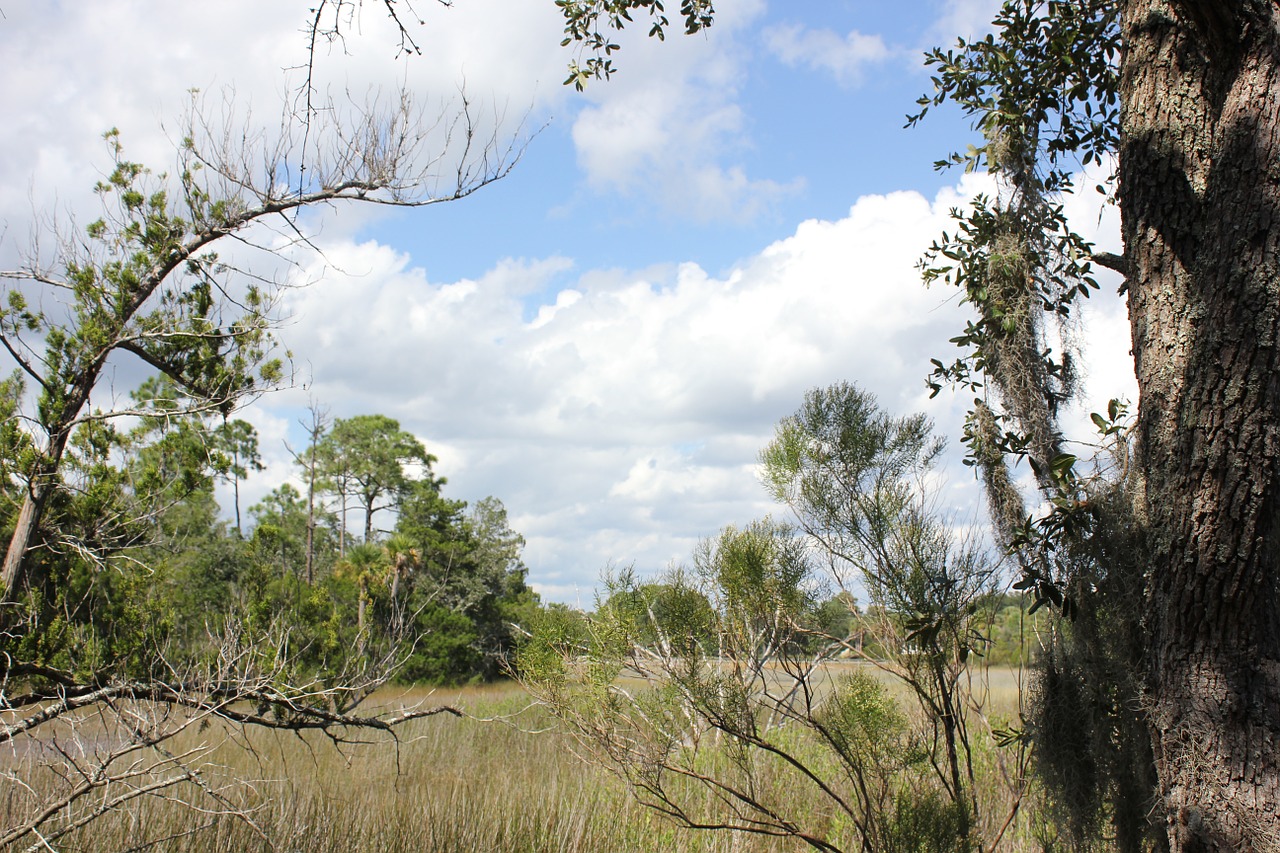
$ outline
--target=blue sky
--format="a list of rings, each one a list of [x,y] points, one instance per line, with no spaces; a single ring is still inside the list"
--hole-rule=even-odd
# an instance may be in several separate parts
[[[955,181],[956,175],[934,172],[931,163],[970,138],[967,123],[954,111],[938,110],[922,129],[906,130],[904,118],[932,85],[920,59],[924,48],[942,35],[945,18],[963,23],[966,34],[989,18],[993,2],[960,4],[963,14],[947,3],[916,1],[907,16],[882,3],[744,3],[757,9],[740,24],[682,40],[677,49],[692,56],[727,54],[734,58],[732,70],[694,68],[666,83],[683,91],[653,123],[661,123],[657,146],[635,146],[626,165],[574,143],[605,122],[600,113],[650,108],[645,97],[652,69],[674,48],[643,39],[641,27],[623,37],[617,78],[581,94],[556,90],[556,78],[539,84],[550,108],[529,115],[530,128],[550,120],[525,151],[523,165],[479,203],[398,217],[394,227],[379,229],[379,238],[419,255],[434,275],[453,277],[474,272],[474,256],[447,250],[484,234],[480,257],[532,257],[555,253],[573,257],[581,267],[643,267],[652,263],[691,260],[719,272],[765,244],[791,232],[799,220],[842,216],[857,197],[909,187],[928,194]],[[666,184],[699,167],[739,173],[745,183],[759,185],[757,192],[742,191],[721,205],[698,206]],[[792,55],[823,35],[831,54],[825,67]],[[717,110],[726,114],[720,131],[698,126]],[[732,73],[731,85],[707,77]],[[872,43],[868,48],[850,44],[851,36]]]
[[[561,24],[552,0],[457,0],[451,9],[422,0],[421,56],[398,58],[377,4],[368,4],[343,54],[322,57],[319,70],[326,92],[413,91],[421,102],[448,113],[461,92],[495,122],[500,138],[527,146],[510,176],[461,202],[408,211],[337,208],[312,221],[322,255],[291,251],[292,267],[269,271],[309,285],[285,296],[283,339],[296,356],[297,385],[261,399],[240,414],[258,427],[269,468],[244,486],[249,503],[292,476],[285,444],[303,442],[296,422],[312,398],[340,417],[376,412],[396,417],[437,455],[454,497],[499,496],[528,542],[529,579],[550,599],[585,602],[605,565],[633,563],[644,574],[686,557],[698,538],[773,511],[755,477],[755,457],[778,419],[796,410],[806,389],[840,380],[858,381],[895,412],[926,410],[955,444],[966,402],[946,393],[929,401],[924,383],[929,357],[944,356],[965,315],[951,293],[921,287],[913,263],[947,223],[948,209],[992,185],[986,176],[934,171],[931,163],[972,140],[962,117],[942,110],[916,130],[903,130],[904,117],[931,85],[919,59],[926,46],[980,33],[996,7],[994,0],[737,0],[725,3],[707,35],[650,43],[640,28],[624,37],[615,78],[579,94],[560,85],[571,53],[558,47]],[[94,217],[90,187],[108,167],[101,131],[119,126],[129,157],[171,165],[173,129],[191,86],[200,88],[215,106],[231,86],[236,104],[267,128],[298,78],[283,70],[302,62],[305,3],[226,0],[218,5],[98,0],[92,4],[5,4],[0,34],[8,66],[0,141],[0,266],[12,268],[42,216]],[[1133,388],[1123,304],[1104,290],[1079,336],[1089,360],[1091,384],[1077,421]],[[980,524],[980,494],[952,456],[941,502]],[[1071,202],[1083,229],[1115,249],[1115,215],[1085,197]],[[121,364],[117,393],[132,374]]]

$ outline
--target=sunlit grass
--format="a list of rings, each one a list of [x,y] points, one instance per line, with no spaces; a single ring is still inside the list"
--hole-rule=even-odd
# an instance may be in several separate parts
[[[209,727],[184,733],[170,748],[177,751],[200,743],[211,745],[214,767],[205,774],[212,788],[232,779],[243,780],[222,808],[191,787],[171,790],[167,798],[142,798],[60,843],[62,850],[249,851],[488,851],[754,851],[803,849],[794,842],[719,832],[696,832],[677,828],[635,802],[619,780],[575,757],[570,739],[554,731],[550,719],[514,684],[456,689],[389,689],[373,698],[371,705],[447,704],[462,708],[470,717],[435,716],[413,722],[392,736],[365,736],[365,743],[334,743],[323,736]],[[1001,778],[1001,757],[989,746],[977,755],[984,805],[996,822],[1005,820],[1013,803]],[[991,719],[1017,720],[1018,686],[1015,672],[993,669],[982,681]],[[1034,849],[1019,840],[1031,833],[1030,817],[1022,816],[1012,825],[1000,850]],[[822,821],[828,805],[797,789],[794,809]]]

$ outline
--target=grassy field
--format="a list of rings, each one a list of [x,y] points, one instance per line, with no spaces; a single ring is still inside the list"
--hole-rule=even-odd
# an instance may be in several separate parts
[[[388,691],[375,698],[386,703],[453,704],[484,720],[438,716],[414,722],[394,740],[384,736],[367,743],[335,744],[320,736],[222,729],[215,725],[181,735],[188,741],[171,747],[209,746],[213,763],[203,782],[227,798],[222,806],[192,788],[137,800],[58,843],[59,850],[286,851],[333,853],[353,851],[750,851],[806,849],[795,843],[733,833],[689,831],[677,828],[635,802],[617,778],[576,758],[570,740],[554,731],[544,713],[532,707],[518,686],[506,684],[461,690]],[[986,747],[978,753],[984,812],[983,835],[993,839],[1011,811],[1007,763],[997,751]],[[1016,672],[995,669],[974,689],[987,697],[988,717],[998,723],[1017,718],[1019,688]],[[1037,850],[1034,809],[1025,804],[1003,835],[1001,850]],[[793,803],[798,813],[816,813],[826,807],[817,799]]]

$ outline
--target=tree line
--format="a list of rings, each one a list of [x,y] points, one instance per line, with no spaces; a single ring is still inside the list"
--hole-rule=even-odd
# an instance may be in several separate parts
[[[126,429],[102,429],[73,443],[78,488],[56,507],[61,534],[88,541],[116,519],[109,567],[50,549],[41,566],[45,575],[75,579],[68,589],[49,586],[39,605],[62,621],[61,643],[47,642],[42,656],[47,665],[72,664],[85,647],[94,647],[94,677],[105,677],[141,631],[167,647],[166,657],[188,659],[220,632],[219,622],[237,618],[263,629],[269,620],[286,621],[300,667],[308,660],[318,673],[334,665],[334,656],[357,654],[413,638],[395,674],[400,680],[455,683],[497,677],[513,641],[512,629],[539,600],[526,583],[522,536],[510,528],[502,501],[490,496],[473,504],[447,497],[433,457],[419,440],[386,415],[365,415],[333,420],[313,406],[306,447],[295,454],[297,481],[280,485],[241,514],[239,484],[261,466],[257,433],[247,421],[182,410],[177,386],[169,378],[150,378],[133,395],[136,425]],[[214,493],[219,480],[233,485],[234,522],[223,518]],[[10,516],[21,501],[12,487],[5,493]],[[146,620],[125,618],[137,607],[146,610]]]

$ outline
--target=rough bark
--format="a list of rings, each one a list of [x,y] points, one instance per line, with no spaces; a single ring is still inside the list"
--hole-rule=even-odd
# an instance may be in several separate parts
[[[66,417],[51,428],[49,445],[41,460],[37,462],[29,478],[22,506],[17,517],[0,573],[0,603],[15,602],[26,581],[25,570],[28,552],[36,542],[39,528],[46,506],[53,491],[57,486],[57,473],[70,436],[73,418]],[[88,389],[78,387],[67,398],[67,408],[74,408],[73,414],[78,412],[88,397]],[[4,626],[11,613],[0,613],[0,626]],[[101,368],[101,359],[92,368],[95,379]]]
[[[37,483],[32,483],[25,494],[22,506],[15,522],[15,528],[0,573],[0,601],[9,602],[17,589],[26,553],[34,537],[47,496],[47,487]]]
[[[1280,850],[1280,441],[1280,10],[1274,0],[1125,0],[1123,19],[1121,193],[1134,351],[1140,395],[1137,457],[1142,483],[1136,508],[1144,538],[1149,716],[1160,784],[1159,800],[1173,852]]]

